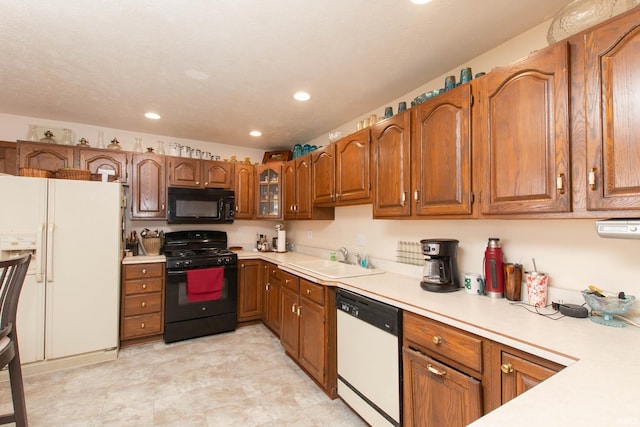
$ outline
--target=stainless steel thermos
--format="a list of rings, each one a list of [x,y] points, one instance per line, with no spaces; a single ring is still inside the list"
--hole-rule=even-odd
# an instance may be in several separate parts
[[[489,238],[487,247],[485,251],[484,258],[485,291],[488,296],[494,298],[504,298],[504,278],[503,255],[499,238]]]

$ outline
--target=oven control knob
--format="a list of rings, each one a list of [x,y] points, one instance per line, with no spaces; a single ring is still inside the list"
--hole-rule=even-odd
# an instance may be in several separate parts
[[[192,261],[190,260],[185,260],[184,262],[184,266],[187,267],[191,265],[192,263]]]
[[[181,261],[176,261],[175,263],[175,267],[177,267],[178,268],[183,266],[183,262]]]
[[[216,261],[218,265],[221,265],[223,262],[224,261],[223,258],[218,258]]]

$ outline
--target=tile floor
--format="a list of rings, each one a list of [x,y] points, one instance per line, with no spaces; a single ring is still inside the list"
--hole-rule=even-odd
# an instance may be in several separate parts
[[[253,325],[236,331],[172,344],[156,343],[126,348],[121,351],[116,361],[25,378],[25,389],[30,427],[83,426],[181,426],[298,426],[302,427],[325,426],[366,426],[340,399],[330,400],[285,354],[277,338],[262,325]],[[9,395],[8,383],[0,383],[0,413],[7,411]]]

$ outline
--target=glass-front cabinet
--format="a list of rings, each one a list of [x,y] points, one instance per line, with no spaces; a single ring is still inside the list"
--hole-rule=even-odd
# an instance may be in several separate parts
[[[267,219],[278,219],[282,217],[280,208],[281,200],[281,173],[282,165],[280,161],[276,163],[270,163],[256,166],[256,170],[258,179],[258,188],[257,195],[258,199],[256,205],[257,207],[256,218]]]

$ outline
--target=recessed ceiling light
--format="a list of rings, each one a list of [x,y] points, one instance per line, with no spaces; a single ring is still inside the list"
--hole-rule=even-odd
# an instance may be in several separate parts
[[[431,2],[431,0],[411,0],[411,2],[418,5],[425,4]]]
[[[299,101],[308,101],[311,97],[309,93],[302,91],[298,91],[293,95],[294,99],[295,99]]]
[[[249,134],[254,137],[258,137],[262,135],[262,132],[261,132],[257,130],[254,130],[249,133]]]
[[[145,112],[145,117],[151,119],[156,120],[160,119],[160,115],[156,113],[151,112],[147,112],[146,114]]]

